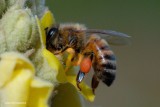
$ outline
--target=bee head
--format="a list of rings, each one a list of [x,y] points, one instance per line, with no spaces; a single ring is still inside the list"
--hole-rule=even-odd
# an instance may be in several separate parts
[[[51,51],[53,52],[60,51],[64,48],[63,47],[62,43],[63,43],[59,35],[59,27],[57,26],[53,26],[49,28],[44,29],[46,30],[46,45],[47,47],[46,48]]]

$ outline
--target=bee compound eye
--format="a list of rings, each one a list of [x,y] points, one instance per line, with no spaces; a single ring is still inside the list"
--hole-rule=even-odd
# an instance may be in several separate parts
[[[49,39],[49,40],[53,38],[58,31],[58,28],[54,28],[54,26],[52,29],[51,27],[47,33],[47,39]]]

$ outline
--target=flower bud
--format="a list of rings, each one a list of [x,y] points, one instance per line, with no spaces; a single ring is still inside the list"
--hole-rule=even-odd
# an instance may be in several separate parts
[[[0,21],[0,40],[4,41],[5,47],[3,47],[1,45],[0,52],[3,52],[4,50],[9,51],[16,51],[25,52],[29,49],[34,48],[37,44],[37,42],[39,39],[37,28],[37,24],[35,18],[32,14],[30,10],[31,9],[19,9],[18,7],[14,6],[10,8],[9,8],[6,13],[5,13]],[[1,49],[2,48],[2,51]]]

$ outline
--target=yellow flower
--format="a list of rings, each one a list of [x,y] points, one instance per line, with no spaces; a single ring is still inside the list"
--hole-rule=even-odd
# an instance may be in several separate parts
[[[54,56],[54,54],[47,50],[45,45],[46,39],[45,30],[44,32],[45,27],[50,26],[52,25],[54,20],[53,19],[52,13],[49,11],[48,10],[42,18],[41,21],[37,18],[36,17],[37,21],[38,27],[40,33],[41,47],[42,58],[44,58],[44,59],[49,66],[48,67],[52,68],[52,70],[55,75],[55,77],[49,78],[50,77],[45,75],[48,74],[50,74],[47,70],[43,71],[43,75],[37,75],[40,76],[40,77],[52,82],[54,84],[52,79],[56,77],[57,83],[63,83],[67,82],[67,78],[65,74],[64,68],[63,66],[57,58],[57,57]],[[71,85],[59,84],[59,87],[55,90],[58,90],[58,94],[52,99],[51,98],[52,105],[50,106],[56,107],[60,107],[62,106],[69,107],[73,106],[78,107],[84,107],[83,102],[80,96],[75,88]],[[72,99],[69,98],[72,97]],[[62,95],[63,93],[63,97]],[[68,93],[65,93],[66,92]]]
[[[51,82],[55,85],[58,83],[62,83],[66,82],[66,78],[64,70],[62,65],[58,59],[50,52],[44,47],[46,47],[45,44],[46,40],[45,35],[46,37],[45,32],[45,26],[42,26],[42,25],[39,19],[36,17],[37,22],[40,35],[40,37],[41,47],[39,51],[40,55],[36,55],[40,58],[42,59],[39,59],[44,61],[40,62],[39,62],[41,66],[39,67],[42,67],[38,70],[37,71],[36,75],[42,78]],[[49,26],[53,23],[53,19],[50,18],[51,19],[45,19],[50,21],[50,23],[44,23],[47,24],[51,24],[47,26]],[[45,16],[47,16],[48,18],[48,14],[50,11],[46,11]],[[51,15],[51,13],[49,14],[49,15]],[[49,16],[50,17],[52,16]],[[42,19],[43,21],[43,18]],[[34,58],[33,59],[34,61]]]
[[[45,49],[46,45],[45,47],[46,37],[44,29],[51,26],[52,24],[53,26],[54,21],[55,21],[51,12],[49,11],[47,11],[44,15],[41,20],[41,24],[40,22],[37,17],[37,20],[39,28],[39,31],[41,35],[40,35],[41,37],[40,38],[43,45],[43,56],[47,59],[50,66],[50,67],[54,68],[54,69],[58,67],[58,68],[62,68],[58,70],[57,69],[55,70],[62,74],[62,72],[64,72],[63,66],[61,65],[59,61],[57,61],[55,56],[52,53]],[[59,80],[64,79],[62,78],[67,78],[67,82],[68,82],[75,86],[78,91],[80,90],[77,87],[76,83],[76,79],[77,73],[74,71],[76,70],[75,67],[71,67],[71,69],[70,69],[66,72],[70,72],[71,73],[67,73],[64,75],[59,76]],[[90,101],[94,101],[95,95],[93,93],[91,88],[84,83],[83,82],[79,85],[83,88],[82,89],[80,92],[86,99]],[[68,57],[67,61],[69,60],[70,56],[69,54]],[[53,63],[55,64],[50,64]],[[56,63],[56,67],[55,65]]]
[[[43,3],[43,0],[38,0],[40,3],[30,6],[32,7],[24,8],[30,5],[25,3],[26,0],[22,0],[14,1],[10,0],[7,5],[10,5],[3,16],[0,20],[0,48],[1,46],[0,53],[0,107],[49,107],[48,102],[51,95],[51,103],[53,107],[59,107],[63,106],[68,107],[72,106],[77,107],[83,107],[84,103],[82,100],[80,93],[89,101],[93,101],[95,96],[92,92],[92,89],[83,82],[80,85],[83,91],[79,91],[76,85],[77,67],[70,66],[65,73],[65,66],[61,64],[60,60],[56,56],[46,49],[46,41],[45,28],[49,27],[55,23],[54,17],[51,12],[47,10],[47,9]],[[66,55],[68,55],[66,59],[62,55],[62,59],[69,64],[70,53]],[[34,50],[33,53],[27,54],[29,58],[26,58],[24,53],[29,52],[29,50]],[[58,90],[58,94],[52,96],[56,91],[54,90]],[[34,11],[35,7],[39,8],[39,11]],[[43,8],[41,11],[41,3],[42,3]],[[42,16],[42,17],[40,20],[37,18]],[[29,0],[29,2],[34,3],[34,2]],[[36,14],[38,17],[35,17]]]
[[[35,71],[34,67],[30,61],[22,55],[18,53],[12,52],[8,52],[0,55],[1,60],[0,61],[0,101],[1,107],[48,107],[48,99],[53,89],[53,85],[49,82],[43,80],[39,78],[34,76],[35,72]]]

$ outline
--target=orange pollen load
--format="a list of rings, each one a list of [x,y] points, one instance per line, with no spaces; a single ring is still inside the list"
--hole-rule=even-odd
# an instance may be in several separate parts
[[[92,62],[91,63],[91,59],[87,57],[88,58],[84,58],[80,64],[80,68],[81,72],[88,73],[90,71]]]

